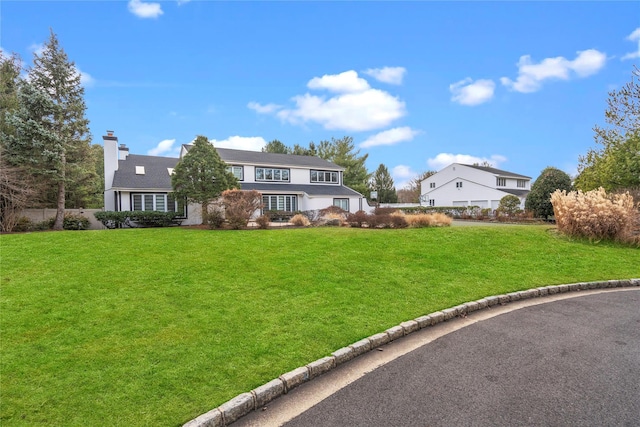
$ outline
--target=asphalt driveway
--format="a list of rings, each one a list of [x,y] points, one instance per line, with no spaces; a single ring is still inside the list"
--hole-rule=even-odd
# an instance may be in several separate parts
[[[257,411],[233,424],[240,426],[256,425],[314,426],[640,426],[640,289],[632,289],[583,294],[578,293],[550,302],[537,301],[534,305],[492,309],[473,313],[467,318],[445,322],[424,333],[433,335],[430,339],[420,331],[345,364],[279,398],[262,411]]]

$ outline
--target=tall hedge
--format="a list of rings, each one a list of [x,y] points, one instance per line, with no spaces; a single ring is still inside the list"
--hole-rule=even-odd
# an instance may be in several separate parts
[[[570,176],[566,173],[554,167],[547,167],[542,171],[540,175],[532,185],[531,190],[525,201],[525,209],[532,212],[536,218],[546,218],[554,215],[553,207],[551,203],[551,194],[558,190],[571,191],[572,185]]]

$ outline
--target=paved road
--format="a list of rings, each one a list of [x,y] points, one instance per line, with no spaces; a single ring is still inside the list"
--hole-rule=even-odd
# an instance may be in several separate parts
[[[640,289],[621,291],[584,295],[518,309],[493,317],[474,321],[472,317],[482,312],[473,313],[468,319],[455,320],[433,327],[451,328],[455,322],[469,323],[452,332],[447,332],[407,353],[383,364],[349,383],[327,392],[353,370],[348,363],[277,400],[264,411],[259,411],[238,422],[238,426],[283,424],[288,427],[345,426],[640,426]],[[391,352],[409,336],[368,355],[372,359]],[[328,397],[312,406],[305,401],[328,393]]]

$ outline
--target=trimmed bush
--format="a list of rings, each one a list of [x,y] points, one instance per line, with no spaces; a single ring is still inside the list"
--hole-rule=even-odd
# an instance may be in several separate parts
[[[268,214],[264,214],[255,219],[255,223],[256,222],[258,228],[263,229],[268,229],[271,220]]]
[[[169,226],[180,225],[183,219],[178,213],[174,212],[144,211],[100,211],[93,214],[106,228],[113,229],[127,227],[165,227]]]
[[[90,226],[90,220],[84,216],[76,214],[65,214],[63,222],[63,230],[87,230]]]
[[[557,190],[550,196],[558,229],[563,234],[576,237],[585,237],[591,240],[599,240],[604,239],[621,241],[631,243],[640,244],[640,238],[633,235],[634,224],[639,214],[634,205],[633,198],[628,193],[608,195],[603,188],[586,192],[578,191],[569,192]]]
[[[352,227],[362,228],[367,222],[367,216],[368,216],[365,211],[361,210],[360,210],[353,214],[349,214],[346,219],[346,222]]]
[[[293,225],[298,226],[309,226],[310,222],[308,218],[304,215],[300,214],[297,214],[292,217],[290,221]]]

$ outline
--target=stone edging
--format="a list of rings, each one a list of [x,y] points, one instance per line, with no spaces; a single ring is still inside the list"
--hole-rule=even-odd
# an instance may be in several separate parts
[[[491,296],[459,305],[410,320],[335,351],[331,355],[320,359],[286,373],[275,379],[249,392],[241,394],[210,411],[184,424],[183,427],[225,427],[254,410],[264,407],[268,403],[298,386],[360,355],[418,330],[479,310],[501,304],[527,299],[562,293],[587,290],[640,286],[640,277],[635,279],[586,282],[542,287],[499,295]]]

